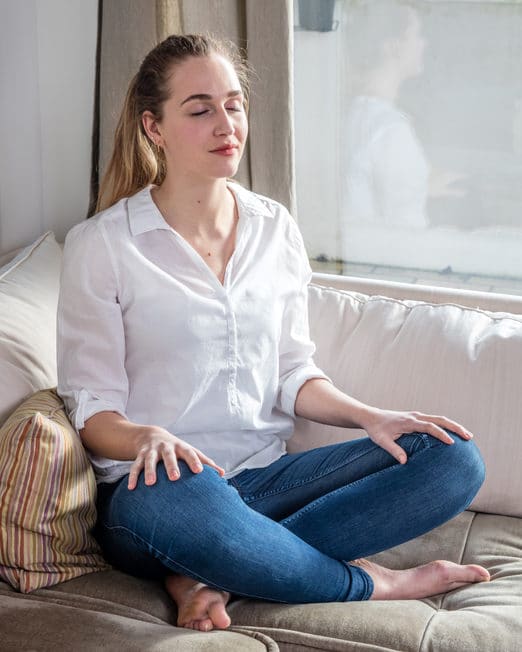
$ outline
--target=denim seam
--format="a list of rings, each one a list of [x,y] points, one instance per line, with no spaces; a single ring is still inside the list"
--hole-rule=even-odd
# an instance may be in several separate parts
[[[357,601],[366,601],[370,598],[374,591],[374,582],[369,573],[359,566],[353,565],[346,561],[341,560],[344,565],[348,568],[350,573],[352,573],[352,568],[360,572],[365,586],[363,595]],[[346,601],[346,593],[345,598],[343,601]],[[355,601],[353,599],[349,601]]]
[[[165,559],[186,571],[189,574],[197,578],[205,584],[209,584],[209,580],[181,564],[155,548],[151,543],[143,539],[131,530],[124,526],[109,526],[104,523],[102,524],[109,530],[123,530],[133,538],[139,541],[146,546],[150,547],[157,555],[161,562],[164,558]],[[245,597],[256,598],[261,600],[265,600],[267,599],[255,594],[246,593],[242,593]],[[224,590],[230,593],[238,593],[230,588],[221,587],[221,590]],[[277,602],[289,604],[287,601],[278,600]],[[215,587],[215,584],[211,582]]]
[[[268,491],[258,494],[251,494],[242,496],[244,501],[253,502],[273,495],[280,494],[304,485],[317,479],[326,477],[330,474],[336,472],[348,463],[352,463],[373,452],[368,450],[355,457],[341,463],[325,472],[316,474],[299,480],[294,483],[285,485],[276,490]],[[425,448],[429,448],[429,434],[422,432],[414,431],[410,433],[402,433],[406,435],[414,434],[418,435],[417,442],[420,444],[421,439]],[[418,446],[412,451],[411,455],[415,454],[418,450]],[[234,484],[235,488],[241,493],[239,488]]]
[[[285,527],[289,525],[305,514],[314,509],[332,496],[344,490],[349,487],[354,487],[370,477],[373,478],[381,474],[387,473],[395,469],[395,467],[391,466],[359,479],[345,485],[331,492],[316,499],[290,516],[280,521]],[[416,451],[408,457],[410,460],[415,455],[419,455],[431,448],[428,442],[428,445],[421,449]],[[426,441],[428,436],[427,436],[422,440]]]
[[[299,479],[292,483],[284,485],[276,490],[266,491],[259,493],[250,494],[242,496],[244,501],[253,502],[261,499],[288,491],[302,486],[319,478],[324,478],[332,473],[336,472],[348,463],[352,463],[373,452],[374,451],[368,450],[363,452],[359,455],[343,462],[323,473],[317,473],[308,477]],[[241,489],[234,483],[235,487],[241,495]],[[410,435],[415,433],[406,433]],[[422,435],[425,433],[417,433]]]

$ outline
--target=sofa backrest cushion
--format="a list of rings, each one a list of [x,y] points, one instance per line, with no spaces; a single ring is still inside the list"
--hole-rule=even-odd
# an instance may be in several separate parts
[[[17,254],[11,261],[0,268],[0,377],[2,381],[2,390],[0,394],[0,426],[21,402],[38,390],[56,386],[56,318],[62,250],[50,230]]]
[[[452,304],[438,304],[409,300],[404,301],[329,288],[311,284],[309,290],[310,331],[316,346],[315,361],[340,389],[362,401],[378,407],[400,410],[414,410],[430,414],[442,414],[460,423],[472,431],[486,463],[486,481],[470,508],[480,511],[522,517],[522,474],[520,470],[522,453],[522,315],[489,312]],[[335,428],[299,419],[288,450],[294,451],[366,435],[363,430]]]

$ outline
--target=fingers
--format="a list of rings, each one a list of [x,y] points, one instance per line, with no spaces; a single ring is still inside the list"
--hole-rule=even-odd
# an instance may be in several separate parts
[[[403,448],[391,440],[387,440],[379,443],[379,445],[397,460],[401,464],[405,464],[407,460],[407,455]]]
[[[140,472],[144,469],[144,479],[147,486],[154,485],[157,479],[156,468],[159,459],[162,459],[169,479],[175,482],[181,475],[177,459],[182,459],[193,473],[200,473],[203,469],[203,464],[210,466],[216,470],[222,477],[226,471],[210,458],[197,449],[187,444],[161,443],[157,448],[151,448],[141,452],[133,463],[129,472],[128,483],[128,489],[132,490],[136,487]]]
[[[454,440],[444,429],[434,424],[435,423],[426,422],[422,424],[422,431],[427,433],[443,442],[447,444],[453,444]]]
[[[129,472],[128,481],[128,489],[133,490],[137,485],[137,480],[143,466],[143,458],[140,454],[134,462],[131,467]]]
[[[207,456],[198,449],[194,447],[188,447],[187,451],[188,459],[185,455],[185,460],[193,472],[201,472],[203,469],[203,464],[210,466],[218,471],[218,472],[222,477],[225,473],[225,470],[214,462],[211,458]]]
[[[221,476],[225,475],[225,470],[214,462],[214,461],[203,453],[199,451],[197,451],[200,459],[203,463],[216,469]]]
[[[196,451],[193,447],[188,446],[184,446],[179,448],[178,455],[180,459],[183,459],[194,473],[198,473],[202,471],[203,467],[201,462]]]
[[[155,449],[152,449],[145,452],[140,453],[132,465],[129,472],[128,483],[128,489],[133,490],[137,485],[137,481],[140,473],[144,468],[145,474],[145,485],[153,485],[156,481],[156,475],[157,453]]]
[[[452,443],[453,441],[450,436],[446,433],[442,436],[444,432],[443,428],[450,430],[463,439],[468,440],[473,438],[473,433],[456,422],[444,416],[432,415],[427,415],[419,413],[412,413],[425,425],[435,425],[435,431],[426,429],[426,432],[448,443],[450,438]]]
[[[169,479],[173,481],[177,480],[180,476],[180,472],[176,456],[173,449],[169,447],[164,450],[162,455],[166,471]]]

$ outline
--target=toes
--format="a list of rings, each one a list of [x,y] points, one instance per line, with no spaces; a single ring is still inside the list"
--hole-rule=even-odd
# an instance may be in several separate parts
[[[457,584],[460,586],[466,584],[490,580],[490,575],[488,571],[481,566],[474,564],[470,564],[464,565],[442,560],[438,560],[432,563],[433,567],[444,581],[455,588]]]
[[[225,605],[221,602],[214,602],[209,605],[208,614],[211,620],[215,626],[219,628],[224,629],[230,626],[231,620],[227,613],[225,609]]]
[[[479,565],[473,565],[473,566],[483,578],[488,580],[492,578],[491,577],[489,571],[485,568]]]
[[[488,581],[491,579],[490,574],[484,567],[475,564],[471,564],[467,566],[471,572],[473,572],[474,577],[474,581]]]
[[[213,629],[213,623],[211,619],[210,618],[206,618],[199,621],[196,621],[195,626],[196,624],[195,629],[197,629],[201,631],[209,631]]]

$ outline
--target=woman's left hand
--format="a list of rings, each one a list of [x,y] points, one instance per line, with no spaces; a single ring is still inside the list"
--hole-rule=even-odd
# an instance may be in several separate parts
[[[414,411],[408,412],[388,410],[374,408],[363,425],[371,440],[389,453],[403,465],[407,460],[407,456],[404,450],[395,442],[401,435],[414,432],[420,432],[429,434],[447,444],[452,444],[453,440],[443,428],[450,430],[465,440],[471,439],[474,435],[461,425],[444,416],[434,416]]]

